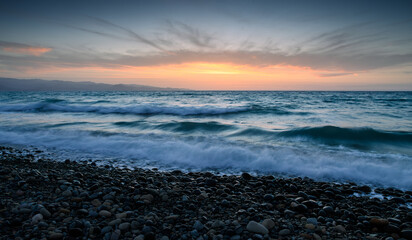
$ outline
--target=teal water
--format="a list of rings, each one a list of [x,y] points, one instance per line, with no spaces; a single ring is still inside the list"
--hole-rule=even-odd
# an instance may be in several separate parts
[[[108,163],[126,167],[156,167],[162,169],[180,169],[194,171],[213,171],[229,174],[245,171],[260,174],[271,174],[281,176],[305,176],[317,179],[335,181],[351,181],[379,186],[391,186],[412,190],[412,92],[406,92],[1,92],[0,97],[0,144],[33,146],[54,154],[59,159],[94,159],[103,164]]]

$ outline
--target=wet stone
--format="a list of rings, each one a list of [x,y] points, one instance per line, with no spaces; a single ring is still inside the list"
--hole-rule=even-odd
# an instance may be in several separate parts
[[[100,216],[105,217],[110,217],[112,215],[109,211],[105,210],[101,210],[99,213]]]
[[[275,225],[275,222],[271,219],[265,219],[262,221],[262,225],[268,229],[268,230],[272,229]]]
[[[122,222],[119,226],[119,229],[122,231],[128,231],[130,228],[131,224],[127,222],[123,223]]]
[[[261,224],[254,221],[250,221],[247,225],[246,229],[250,232],[263,234],[267,234],[269,232],[267,228]]]
[[[288,229],[281,229],[283,230],[279,231],[279,235],[282,236],[286,236],[291,234],[291,231]]]

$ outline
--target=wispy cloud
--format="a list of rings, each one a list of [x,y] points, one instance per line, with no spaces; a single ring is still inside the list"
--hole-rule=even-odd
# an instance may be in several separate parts
[[[61,25],[111,39],[131,41],[142,43],[156,50],[150,54],[143,55],[137,51],[130,51],[125,54],[108,53],[96,51],[81,51],[57,49],[48,54],[42,55],[51,50],[50,48],[36,47],[18,43],[0,42],[0,47],[5,51],[11,51],[28,55],[14,56],[0,54],[0,63],[10,69],[58,67],[67,67],[78,68],[94,66],[115,68],[121,66],[154,66],[195,62],[229,63],[259,67],[265,67],[273,65],[286,65],[304,67],[327,72],[318,76],[323,77],[334,77],[348,75],[353,73],[394,66],[401,64],[412,63],[412,52],[405,51],[404,53],[379,51],[379,41],[386,41],[386,37],[376,32],[364,31],[369,23],[353,25],[315,35],[283,50],[274,39],[269,38],[264,42],[259,42],[254,39],[237,39],[237,48],[225,48],[219,37],[185,23],[167,20],[164,25],[163,32],[156,32],[150,37],[104,19],[92,17],[87,17],[95,28],[65,24]],[[186,44],[178,45],[177,42]],[[406,40],[403,44],[409,44]]]
[[[88,28],[84,27],[81,27],[69,24],[63,23],[57,23],[66,27],[93,34],[113,39],[129,41],[134,41],[145,44],[153,48],[162,52],[169,52],[165,48],[161,46],[154,41],[148,39],[138,34],[130,29],[123,27],[103,19],[98,18],[94,17],[89,17],[93,22],[98,24],[102,26],[107,30],[111,31],[113,32],[106,32]]]
[[[166,52],[166,50],[153,41],[146,38],[127,28],[116,24],[104,19],[93,17],[89,17],[97,23],[105,27],[107,27],[118,31],[122,33],[136,41],[144,43],[152,47],[161,51]]]
[[[38,56],[42,55],[52,50],[52,48],[41,47],[39,46],[34,46],[18,43],[12,42],[0,41],[0,47],[3,51],[8,52],[20,54]]]
[[[354,73],[350,73],[351,72],[347,73],[322,73],[318,74],[318,76],[323,77],[337,77],[350,75],[354,75]]]
[[[44,67],[59,66],[79,68],[94,66],[114,68],[121,66],[155,66],[196,62],[228,63],[258,67],[265,67],[273,65],[285,65],[305,67],[321,71],[344,72],[357,72],[370,70],[412,62],[412,54],[396,55],[368,55],[346,56],[339,56],[303,53],[295,55],[287,55],[280,53],[274,53],[259,51],[219,51],[209,52],[187,51],[175,51],[170,54],[161,53],[157,54],[136,56],[128,54],[88,53],[83,54],[66,52],[56,52],[54,55],[33,57],[29,56],[14,56],[0,55],[0,63],[8,65],[12,68],[17,66],[22,67]]]
[[[191,26],[187,24],[175,21],[172,21],[168,20],[164,23],[166,24],[166,29],[167,33],[173,35],[179,39],[179,40],[183,40],[188,42],[192,44],[196,47],[205,48],[212,48],[216,46],[212,43],[215,38],[215,37],[209,34]]]

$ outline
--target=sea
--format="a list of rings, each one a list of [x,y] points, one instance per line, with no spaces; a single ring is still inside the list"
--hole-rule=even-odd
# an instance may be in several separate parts
[[[320,181],[351,182],[379,187],[393,187],[412,191],[412,92],[372,92],[288,91],[185,91],[165,92],[0,92],[0,144],[40,150],[57,161],[68,159],[79,161],[93,161],[101,165],[112,165],[124,168],[156,168],[161,171],[175,170],[190,171],[209,171],[219,174],[238,174],[244,172],[259,175],[272,175],[278,177],[308,177]]]

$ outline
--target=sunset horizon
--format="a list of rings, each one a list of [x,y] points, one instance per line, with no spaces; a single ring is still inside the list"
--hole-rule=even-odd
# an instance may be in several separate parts
[[[95,8],[96,2],[81,3],[76,1],[69,3],[43,1],[39,3],[26,2],[23,7],[15,3],[7,2],[0,3],[2,11],[0,27],[0,76],[13,78],[79,81],[88,81],[115,84],[136,84],[198,90],[412,90],[412,34],[410,30],[410,18],[407,10],[410,4],[401,1],[394,4],[378,1],[372,5],[365,2],[352,2],[340,3],[325,1],[310,3],[301,0],[296,3],[281,1],[262,1],[258,4],[234,1],[212,1],[207,3],[202,1],[154,2],[124,1],[122,5],[104,1]]]

